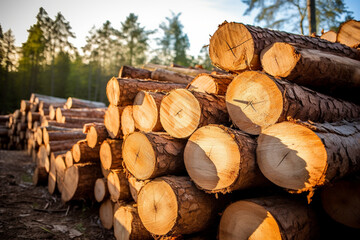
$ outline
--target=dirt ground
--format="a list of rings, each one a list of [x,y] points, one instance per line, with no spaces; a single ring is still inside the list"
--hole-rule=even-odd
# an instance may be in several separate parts
[[[80,202],[68,204],[63,204],[59,194],[50,195],[47,190],[47,186],[33,186],[32,181],[32,172],[35,166],[30,157],[28,157],[25,151],[8,151],[0,150],[0,239],[88,239],[115,239],[112,230],[107,230],[102,227],[98,215],[99,204]]]

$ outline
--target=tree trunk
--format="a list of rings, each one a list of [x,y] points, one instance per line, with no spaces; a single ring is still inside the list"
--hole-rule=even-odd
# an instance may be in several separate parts
[[[37,155],[36,163],[37,167],[42,168],[44,168],[47,173],[49,172],[50,168],[50,164],[49,155],[47,150],[45,146],[46,145],[41,145],[38,150]]]
[[[331,42],[335,43],[337,38],[337,33],[334,31],[330,30],[326,32],[321,35],[320,38]]]
[[[165,133],[157,133],[153,132],[149,133],[141,132],[134,132],[127,137],[124,141],[123,148],[123,158],[127,170],[138,179],[143,180],[154,178],[160,176],[176,174],[175,175],[184,173],[185,169],[183,157],[183,152],[187,141],[183,139],[177,139]]]
[[[100,146],[95,146],[97,147],[91,148],[89,147],[86,140],[80,140],[75,144],[73,145],[72,150],[73,159],[75,163],[97,162],[101,162],[99,160],[99,156]]]
[[[69,97],[64,105],[64,108],[68,109],[75,108],[105,108],[106,106],[103,102],[99,102],[82,99],[77,98]]]
[[[118,202],[120,200],[127,200],[131,198],[128,181],[125,174],[122,169],[120,170],[111,170],[107,177],[108,190],[109,190],[111,200],[114,202]]]
[[[264,130],[258,139],[257,156],[257,162],[262,173],[271,181],[279,186],[291,190],[289,191],[300,193],[308,190],[310,198],[314,189],[332,182],[360,169],[360,122],[355,122],[351,123],[347,122],[315,124],[305,123],[298,124],[290,122],[283,122],[274,125]]]
[[[135,124],[133,116],[133,106],[131,105],[127,105],[123,110],[121,116],[121,127],[123,136],[127,136],[129,134],[134,132],[135,130]]]
[[[260,72],[248,71],[237,76],[229,86],[226,95],[226,103],[229,114],[233,123],[242,130],[253,135],[259,134],[267,127],[279,122],[285,121],[289,118],[298,119],[305,121],[309,120],[316,122],[331,122],[355,119],[360,117],[360,107],[354,104],[330,97],[286,81],[275,79],[270,76]]]
[[[129,240],[136,240],[141,239],[143,240],[152,239],[152,237],[146,229],[140,219],[138,213],[137,208],[132,205],[127,205],[123,206],[120,206],[114,214],[114,235],[116,239]]]
[[[203,230],[210,225],[218,213],[216,206],[217,201],[215,197],[207,194],[196,188],[189,177],[183,177],[169,176],[155,179],[144,186],[140,192],[137,203],[138,207],[139,216],[145,227],[150,233],[157,235],[162,235],[174,233],[179,234],[189,234]]]
[[[159,81],[163,81],[177,83],[184,84],[188,84],[192,81],[194,77],[176,72],[167,70],[166,69],[156,68],[151,74],[151,79]]]
[[[187,142],[184,153],[184,160],[187,172],[194,183],[201,189],[208,193],[217,193],[219,192],[224,194],[235,190],[259,187],[271,184],[262,174],[257,165],[255,156],[256,144],[255,139],[246,134],[241,131],[229,128],[219,125],[209,125],[201,128],[194,132]]]
[[[114,209],[114,203],[109,199],[107,199],[101,203],[99,210],[99,216],[101,223],[104,228],[109,230],[113,227]]]
[[[97,202],[101,202],[109,197],[109,192],[107,186],[107,182],[106,178],[98,178],[95,183],[94,188],[94,193],[95,199]]]
[[[359,98],[357,93],[360,91],[360,61],[316,50],[303,48],[287,43],[275,43],[261,51],[261,62],[265,71],[272,76],[285,78],[290,81],[316,90],[320,92],[336,96],[345,99],[355,100]],[[360,100],[356,101],[360,104]]]
[[[145,69],[137,68],[131,66],[123,65],[120,69],[118,76],[119,78],[123,78],[140,79],[151,79],[151,71]]]
[[[86,137],[87,143],[90,148],[94,148],[101,145],[102,142],[107,139],[108,135],[107,129],[103,123],[99,124],[94,124],[91,126],[90,126],[89,130],[86,135]]]
[[[56,111],[56,120],[60,123],[64,116],[66,120],[67,116],[68,117],[89,118],[104,118],[106,108],[79,108],[67,109],[57,108]]]
[[[253,70],[257,70],[261,69],[260,58],[260,52],[265,48],[275,42],[284,42],[295,43],[308,48],[321,50],[334,53],[344,57],[349,57],[355,59],[360,60],[360,52],[356,50],[340,44],[338,43],[332,43],[322,39],[293,34],[256,27],[233,22],[229,23],[225,21],[212,36],[210,40],[209,54],[213,64],[218,67],[233,72],[241,72],[248,69]]]
[[[228,206],[222,215],[219,227],[219,240],[248,239],[258,240],[263,239],[317,239],[320,237],[319,232],[319,228],[316,216],[312,209],[304,203],[294,200],[278,196],[273,197],[249,199],[238,201]]]
[[[123,168],[122,163],[123,163],[122,154],[122,147],[123,141],[121,140],[112,139],[108,139],[102,142],[100,149],[100,158],[102,166],[105,170],[116,169],[121,169]]]
[[[132,104],[136,95],[140,90],[151,91],[169,91],[173,89],[181,88],[185,88],[187,86],[184,84],[172,83],[168,83],[157,81],[149,81],[145,80],[131,79],[113,78],[108,81],[106,89],[106,93],[110,104],[117,106],[124,106]]]
[[[204,74],[200,74],[194,78],[192,82],[187,86],[187,89],[200,92],[207,93],[211,93],[217,95],[222,95],[224,96],[226,92],[228,86],[235,76],[231,75],[217,75],[202,73]]]
[[[213,123],[229,125],[229,117],[226,109],[225,100],[222,96],[212,95],[198,92],[194,92],[184,89],[177,89],[172,91],[166,96],[162,100],[160,108],[160,120],[163,127],[171,136],[178,138],[187,138],[198,128]]]
[[[62,99],[58,101],[45,101],[41,100],[38,105],[39,111],[42,110],[49,109],[51,105],[53,109],[54,108],[60,107],[62,108],[66,102],[66,99]]]
[[[94,185],[97,178],[101,177],[101,172],[98,164],[90,163],[83,164],[75,164],[67,169],[65,173],[64,180],[64,187],[61,198],[64,203],[71,200],[90,199],[93,195]]]
[[[150,180],[139,180],[135,178],[135,177],[130,174],[129,174],[130,176],[128,178],[130,192],[132,197],[135,202],[137,202],[138,195],[140,191],[149,181]]]
[[[110,137],[113,138],[122,138],[121,121],[121,116],[124,109],[124,107],[118,107],[113,105],[109,105],[104,117],[104,123]]]
[[[360,21],[354,20],[350,20],[340,25],[337,36],[337,42],[338,42],[353,48],[359,48],[360,42]]]
[[[63,154],[61,155],[59,155],[55,158],[56,178],[57,187],[60,193],[64,192],[63,191],[67,186],[64,185],[64,178],[66,170],[67,169],[65,164],[64,159],[65,155]]]
[[[310,35],[315,34],[315,36],[317,31],[316,26],[316,4],[315,0],[307,0],[307,7],[309,31],[309,36],[312,36]]]
[[[43,138],[44,144],[48,145],[50,141],[59,141],[68,140],[79,139],[83,139],[87,136],[82,132],[82,130],[75,128],[77,129],[71,129],[56,131],[47,131],[47,129],[45,127],[43,130]]]
[[[163,131],[163,128],[160,122],[159,111],[160,113],[160,106],[161,102],[165,95],[165,93],[159,92],[153,92],[139,91],[134,100],[133,106],[132,111],[133,109],[133,116],[135,127],[141,131],[150,132],[154,132]]]
[[[93,119],[86,119],[86,121],[79,121],[76,123],[68,123],[70,122],[63,123],[59,123],[53,120],[47,120],[42,119],[41,124],[41,126],[45,127],[46,126],[51,126],[67,128],[82,128],[85,123],[88,123],[93,121]],[[95,119],[98,121],[100,121],[100,119]],[[82,118],[81,120],[83,120]]]
[[[322,205],[327,214],[334,220],[349,227],[360,229],[360,223],[359,219],[360,213],[360,178],[355,179],[345,179],[335,183],[323,189],[321,193],[321,199]]]

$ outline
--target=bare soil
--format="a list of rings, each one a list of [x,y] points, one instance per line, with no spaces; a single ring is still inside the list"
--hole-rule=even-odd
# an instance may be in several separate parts
[[[65,204],[61,202],[61,197],[59,193],[50,196],[47,190],[47,186],[34,186],[32,182],[32,173],[35,165],[25,151],[8,151],[0,150],[0,239],[89,239],[115,239],[112,230],[106,230],[101,225],[98,215],[99,204],[92,202],[74,202]]]

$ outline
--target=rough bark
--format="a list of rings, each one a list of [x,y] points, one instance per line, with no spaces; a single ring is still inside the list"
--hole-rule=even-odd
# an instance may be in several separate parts
[[[188,84],[192,81],[194,77],[184,74],[168,70],[159,68],[156,68],[151,74],[151,79],[159,81],[163,81],[177,83],[184,84]]]
[[[359,60],[360,58],[360,51],[348,47],[338,43],[332,43],[326,40],[305,36],[287,33],[233,22],[229,23],[224,21],[210,39],[209,54],[213,64],[214,65],[225,70],[233,72],[241,72],[248,69],[253,70],[257,70],[261,69],[260,58],[260,52],[269,45],[275,42],[285,42],[294,43],[308,48],[321,50],[333,53],[344,57],[348,57]]]
[[[103,118],[105,114],[106,108],[79,108],[67,109],[59,108],[59,106],[56,110],[56,120],[59,122],[61,122],[64,116],[65,117],[65,121],[67,117],[71,117],[88,118]]]
[[[153,234],[158,235],[169,235],[173,233],[180,234],[189,234],[203,230],[209,226],[217,215],[217,201],[215,197],[207,194],[196,188],[189,177],[184,177],[168,176],[155,179],[144,186],[140,192],[137,204],[140,218],[147,230]]]
[[[135,79],[112,78],[108,81],[107,85],[106,90],[107,97],[110,103],[111,104],[117,106],[122,106],[131,105],[136,95],[140,90],[151,91],[169,91],[173,89],[181,88],[185,88],[186,84],[171,83],[167,83],[159,81],[151,81]]]
[[[61,123],[74,124],[82,126],[87,123],[93,123],[93,122],[97,123],[101,123],[105,120],[102,118],[91,118],[79,117],[67,116],[66,118],[64,115],[60,121],[57,120],[57,122]]]
[[[292,44],[286,43],[275,43],[261,51],[261,62],[265,71],[272,76],[285,78],[290,81],[316,90],[320,92],[345,99],[354,100],[358,99],[358,93],[360,89],[360,61],[355,60],[350,58],[342,57],[333,54],[311,49],[302,48]],[[356,101],[360,104],[360,99]]]
[[[48,131],[45,127],[43,130],[43,138],[44,144],[49,144],[50,141],[70,140],[75,139],[83,139],[87,136],[82,132],[82,130],[77,128],[75,129],[69,129],[57,131]]]
[[[184,160],[187,172],[195,184],[201,189],[208,193],[216,193],[220,192],[224,194],[235,190],[252,188],[269,185],[270,183],[262,174],[257,165],[255,153],[256,149],[256,143],[255,139],[246,134],[241,131],[229,128],[219,125],[210,125],[200,128],[192,134],[187,143],[184,152]]]
[[[55,141],[49,141],[49,144],[46,145],[48,153],[49,152],[66,151],[70,150],[74,144],[75,144],[82,139],[71,139]]]
[[[228,86],[235,76],[231,75],[218,75],[210,74],[202,73],[204,74],[200,74],[194,78],[192,82],[187,86],[187,89],[191,90],[205,93],[209,93],[217,95],[222,95],[224,96],[226,92]]]
[[[360,106],[316,92],[307,88],[299,86],[293,83],[274,78],[261,72],[247,71],[237,76],[229,86],[226,95],[226,104],[231,119],[234,124],[242,130],[251,134],[260,134],[262,130],[278,122],[284,121],[290,118],[299,119],[305,121],[309,120],[315,122],[332,122],[356,119],[360,117]]]
[[[89,130],[86,135],[86,139],[89,147],[92,148],[101,145],[102,142],[107,139],[108,135],[107,129],[103,123],[99,124],[94,124],[91,126],[90,126]]]
[[[64,105],[64,108],[68,109],[75,108],[105,108],[106,106],[104,103],[100,102],[93,101],[82,99],[77,98],[69,97]]]
[[[140,79],[151,79],[151,71],[145,69],[137,68],[131,66],[123,65],[120,69],[118,76],[119,78],[123,78]]]
[[[315,124],[300,122],[296,123],[290,122],[283,122],[274,125],[264,130],[258,139],[257,156],[257,161],[260,169],[267,178],[278,186],[288,189],[292,192],[299,192],[309,191],[309,197],[311,197],[314,189],[330,183],[354,172],[360,170],[360,145],[358,144],[360,140],[360,122],[346,122]]]
[[[95,162],[96,162],[100,163],[99,158],[99,156],[100,146],[95,146],[97,147],[91,148],[89,147],[86,140],[81,140],[74,144],[73,146],[71,152],[72,150],[73,159],[75,163]]]
[[[127,170],[138,179],[144,180],[166,175],[179,174],[183,174],[185,170],[183,155],[184,147],[185,149],[186,140],[172,137],[165,133],[157,133],[153,132],[149,133],[141,132],[134,132],[125,139],[123,145],[123,158]]]
[[[349,20],[349,21],[342,23],[339,28],[337,36],[337,42],[338,42],[353,48],[358,48],[360,43],[360,21],[354,20]]]
[[[57,102],[61,101],[65,102],[66,100],[67,99],[55,97],[46,95],[44,95],[36,93],[32,93],[30,98],[30,102],[32,103],[36,103],[38,104],[41,102],[39,101],[50,102]]]
[[[123,141],[121,140],[111,139],[107,139],[101,144],[100,151],[100,159],[102,167],[106,170],[115,169],[123,169],[122,165],[123,161],[122,156],[122,147]]]
[[[293,199],[289,199],[279,196],[247,199],[236,202],[228,206],[222,215],[219,227],[219,240],[252,239],[256,240],[261,239],[317,239],[320,237],[319,232],[318,220],[313,210],[305,203]]]
[[[162,100],[160,108],[160,120],[163,127],[171,136],[178,138],[187,138],[198,128],[213,123],[229,125],[229,117],[226,108],[225,99],[221,96],[191,91],[184,89],[177,89],[172,91],[166,96]]]
[[[110,194],[110,198],[113,202],[117,202],[120,200],[127,200],[131,198],[128,181],[126,177],[126,175],[122,169],[120,170],[113,170],[108,174],[107,179],[108,189]]]

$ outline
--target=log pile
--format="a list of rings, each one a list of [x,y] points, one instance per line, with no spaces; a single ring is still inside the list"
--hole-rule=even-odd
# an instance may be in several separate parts
[[[359,204],[360,140],[360,107],[351,93],[344,99],[334,90],[339,87],[354,89],[358,86],[359,50],[338,43],[235,23],[224,22],[210,39],[210,56],[213,64],[222,69],[221,75],[196,69],[169,67],[165,69],[177,77],[171,78],[155,77],[156,69],[164,69],[156,65],[148,65],[141,69],[128,66],[122,67],[118,77],[111,78],[107,83],[106,92],[110,105],[106,106],[73,99],[49,109],[49,115],[39,115],[38,127],[32,133],[32,150],[37,146],[37,166],[34,176],[34,184],[47,183],[50,194],[60,191],[63,202],[93,198],[99,205],[99,218],[105,229],[113,229],[116,239],[183,239],[202,236],[204,232],[216,232],[204,239],[260,239],[316,239],[326,231],[320,224],[324,216],[318,212],[325,211],[335,221],[352,228],[359,228],[358,219],[352,217],[350,206]],[[295,57],[289,67],[279,53]],[[320,203],[324,210],[316,209],[314,202]],[[33,108],[25,102],[23,109]],[[21,123],[20,111],[15,119]],[[180,82],[178,76],[185,77],[186,81]],[[321,73],[323,68],[333,72]],[[287,75],[276,74],[284,70]],[[88,121],[76,120],[80,116]],[[22,131],[22,124],[15,128]],[[321,61],[325,56],[330,61]],[[30,119],[37,119],[36,113]]]

